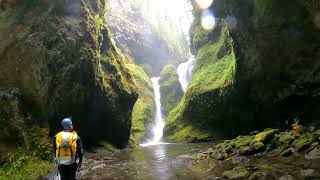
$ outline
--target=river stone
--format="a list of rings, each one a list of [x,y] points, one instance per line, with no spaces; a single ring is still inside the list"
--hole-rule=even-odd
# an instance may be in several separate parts
[[[284,150],[280,155],[284,157],[287,157],[293,154],[293,149],[291,148],[287,148],[289,149]]]
[[[303,169],[305,170],[301,170],[300,173],[302,176],[307,177],[314,177],[315,171],[314,169]]]
[[[280,176],[279,180],[294,180],[293,177],[294,176],[289,175],[285,175],[281,177]]]
[[[260,171],[253,173],[249,178],[249,180],[267,180],[267,178],[268,178],[266,173],[265,172],[261,172]]]
[[[216,166],[216,165],[212,160],[208,159],[197,159],[193,161],[192,161],[189,166],[190,168],[191,169],[198,172],[207,172],[213,170]]]
[[[233,179],[244,178],[248,176],[248,172],[245,167],[239,166],[237,167],[236,167],[231,170],[226,171],[223,173],[223,177],[230,179]]]
[[[246,162],[250,160],[246,157],[244,156],[239,156],[232,159],[232,164],[236,164]]]
[[[320,159],[320,147],[318,147],[314,149],[308,153],[305,157],[305,158],[309,160],[314,159]]]
[[[254,140],[258,142],[265,142],[271,140],[278,131],[277,129],[270,129],[272,130],[268,130],[260,133],[255,136]]]
[[[310,146],[312,143],[312,138],[310,137],[303,137],[295,141],[295,149],[298,151],[302,151],[309,147],[310,147]]]

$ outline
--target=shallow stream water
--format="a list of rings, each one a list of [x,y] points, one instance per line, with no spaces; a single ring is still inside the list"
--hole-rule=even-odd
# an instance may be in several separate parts
[[[281,157],[271,153],[250,157],[234,157],[224,161],[198,161],[198,165],[193,164],[193,158],[195,154],[205,154],[207,149],[211,147],[214,143],[184,144],[164,144],[157,145],[124,150],[114,152],[110,152],[102,149],[98,150],[94,153],[86,153],[82,168],[78,171],[78,179],[88,180],[101,179],[146,180],[203,180],[201,179],[212,180],[223,179],[223,172],[239,166],[246,167],[248,174],[244,179],[249,179],[250,175],[259,172],[263,172],[267,174],[267,180],[320,180],[320,160],[315,160],[307,159],[302,155],[296,155],[289,157]],[[51,175],[51,179],[55,175]],[[212,162],[214,165],[210,166]]]
[[[95,154],[87,154],[90,159],[86,161],[79,174],[80,179],[136,179],[157,180],[180,179],[202,179],[204,174],[192,170],[188,167],[192,157],[190,155],[198,152],[202,149],[204,149],[210,146],[210,144],[160,144],[156,145],[126,150],[116,153],[111,154],[107,152],[99,152]]]

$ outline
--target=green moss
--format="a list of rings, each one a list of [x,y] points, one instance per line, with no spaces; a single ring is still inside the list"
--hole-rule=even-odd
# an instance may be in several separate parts
[[[120,152],[120,150],[112,144],[108,142],[102,141],[97,144],[100,146],[101,146],[106,150],[112,152]]]
[[[289,132],[283,132],[279,134],[279,141],[281,144],[285,144],[289,145],[300,135],[295,131],[291,131]]]
[[[212,160],[205,158],[198,157],[195,161],[192,162],[192,167],[194,171],[202,172],[206,172],[211,171],[216,167],[216,165]]]
[[[219,109],[218,102],[221,102],[220,98],[228,92],[224,89],[233,85],[236,69],[236,60],[233,48],[233,42],[226,25],[224,21],[218,19],[216,28],[214,29],[212,33],[217,33],[221,35],[212,40],[201,48],[198,53],[196,60],[196,63],[192,79],[189,84],[184,96],[176,108],[171,111],[168,117],[165,129],[165,135],[171,136],[171,139],[177,138],[186,137],[181,129],[187,127],[189,131],[192,129],[202,129],[195,134],[201,133],[205,136],[211,135],[212,131],[211,127],[208,127],[209,121],[214,120],[208,118],[209,114],[211,117]],[[197,118],[192,117],[189,115],[193,115]],[[183,123],[183,126],[178,125]],[[177,133],[180,135],[173,135]]]
[[[254,141],[259,142],[266,142],[270,140],[271,140],[278,131],[279,130],[273,129],[272,130],[268,130],[257,134],[254,139]]]
[[[0,179],[13,179],[17,180],[21,179],[36,179],[40,176],[44,176],[53,171],[53,164],[47,161],[42,160],[38,157],[31,155],[24,150],[23,149],[19,149],[15,152],[7,155],[5,164],[0,167]]]
[[[236,149],[237,148],[239,148],[243,146],[249,146],[252,141],[253,141],[254,137],[255,136],[238,136],[234,141]]]
[[[134,141],[138,143],[145,137],[146,133],[146,129],[145,127],[153,120],[154,112],[154,98],[152,86],[152,83],[150,79],[141,67],[138,66],[133,64],[127,64],[126,66],[130,73],[131,73],[133,77],[133,81],[135,84],[137,88],[138,94],[139,92],[139,97],[135,104],[133,108],[132,115],[131,138]]]
[[[320,142],[320,130],[318,130],[312,133],[312,137],[313,141],[317,141]]]
[[[170,141],[177,141],[190,142],[194,142],[208,140],[211,136],[212,135],[205,131],[203,131],[197,128],[190,125],[182,127],[179,127],[178,131],[177,131],[171,136],[167,136],[166,139]]]
[[[248,171],[246,170],[247,169],[241,166],[238,167],[236,167],[231,170],[227,171],[226,170],[223,174],[223,177],[225,177],[229,179],[235,179],[244,178],[249,175]]]
[[[247,146],[244,146],[240,147],[239,151],[240,155],[252,155],[260,152],[264,150],[265,148],[264,144],[262,142],[259,142],[255,143],[251,145]]]
[[[153,71],[152,66],[149,64],[144,63],[146,64],[141,64],[138,66],[142,67],[145,72],[149,75],[151,75]]]
[[[201,93],[217,89],[221,89],[233,83],[233,79],[235,74],[235,56],[233,50],[231,46],[232,40],[223,36],[220,36],[218,42],[206,45],[200,49],[198,53],[197,60],[192,80],[189,85],[189,89],[190,89],[196,93]],[[228,33],[226,28],[224,33]],[[230,47],[224,47],[228,45]]]
[[[294,142],[295,146],[295,149],[298,151],[302,151],[309,147],[310,147],[310,146],[312,143],[313,142],[311,137],[305,136],[302,137],[298,139]]]
[[[201,47],[205,45],[209,42],[210,38],[208,37],[209,35],[212,31],[205,31],[200,24],[200,22],[201,21],[197,20],[193,22],[190,28],[189,35],[191,38],[191,48],[195,51],[199,50]]]
[[[258,172],[254,172],[249,178],[249,180],[268,180],[268,177],[266,173],[264,172],[260,172],[259,170]]]
[[[52,160],[52,139],[50,139],[48,135],[50,129],[37,127],[33,127],[28,130],[27,134],[31,150],[35,156],[36,156],[44,160]]]
[[[167,74],[172,74],[176,73],[176,66],[174,65],[170,65],[172,64],[164,66],[160,73],[160,76],[163,76]]]
[[[162,105],[166,113],[168,113],[174,108],[177,106],[183,95],[183,91],[180,84],[179,79],[176,68],[176,66],[172,65],[166,65],[162,70],[160,74],[160,78],[159,83],[160,86],[161,100]]]

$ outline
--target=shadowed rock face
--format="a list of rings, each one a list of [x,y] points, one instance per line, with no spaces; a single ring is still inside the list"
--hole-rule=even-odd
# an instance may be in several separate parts
[[[2,0],[0,15],[0,86],[4,93],[9,88],[16,88],[20,92],[19,97],[10,99],[18,100],[22,111],[18,113],[24,118],[24,124],[28,127],[32,125],[49,126],[52,134],[60,129],[60,122],[63,117],[73,117],[75,126],[86,143],[93,143],[103,140],[109,141],[119,146],[125,145],[129,137],[131,125],[131,111],[137,98],[130,74],[124,65],[126,60],[115,48],[109,38],[109,33],[105,19],[106,2],[102,0],[91,1],[87,0],[52,1],[40,0]],[[0,111],[0,119],[10,121],[15,117],[8,117],[8,113],[1,106]],[[1,97],[0,104],[4,101]],[[4,124],[0,123],[2,129]]]
[[[238,1],[232,0],[228,1],[216,0],[211,8],[218,19],[216,27],[210,32],[203,31],[198,20],[200,13],[195,11],[196,19],[190,31],[192,52],[197,55],[197,60],[193,78],[181,103],[169,116],[166,132],[171,139],[188,139],[185,133],[192,128],[195,133],[190,139],[195,139],[211,137],[220,137],[233,136],[239,133],[246,133],[255,129],[260,129],[270,126],[282,125],[286,120],[290,121],[295,117],[299,116],[303,125],[319,124],[319,116],[316,112],[320,110],[319,88],[320,78],[320,40],[319,35],[320,31],[318,17],[320,12],[318,1],[279,1],[271,0],[267,1],[251,0]],[[221,58],[229,54],[231,49],[234,53],[235,71],[228,71],[230,64],[224,67],[217,65],[222,63]],[[228,34],[221,32],[221,22],[226,22]],[[228,79],[227,83],[217,84],[217,81],[209,77],[216,76],[219,80]],[[226,41],[221,45],[221,40],[230,35],[231,41]],[[210,74],[206,72],[211,64],[213,68]],[[208,78],[211,79],[206,86],[201,86]],[[183,126],[177,124],[182,121]],[[208,68],[201,68],[201,65]],[[181,132],[178,136],[176,132]]]

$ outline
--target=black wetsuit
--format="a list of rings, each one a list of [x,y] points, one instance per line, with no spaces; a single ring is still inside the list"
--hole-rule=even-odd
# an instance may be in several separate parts
[[[76,174],[78,166],[79,165],[75,162],[74,164],[70,165],[60,165],[59,163],[58,168],[61,180],[75,180],[76,178]],[[77,146],[76,155],[75,159],[77,160],[79,157],[79,164],[83,163],[82,162],[83,154],[83,149],[82,142],[80,136],[78,136],[77,139]],[[56,152],[56,137],[54,137],[53,143],[53,147],[54,155]]]

